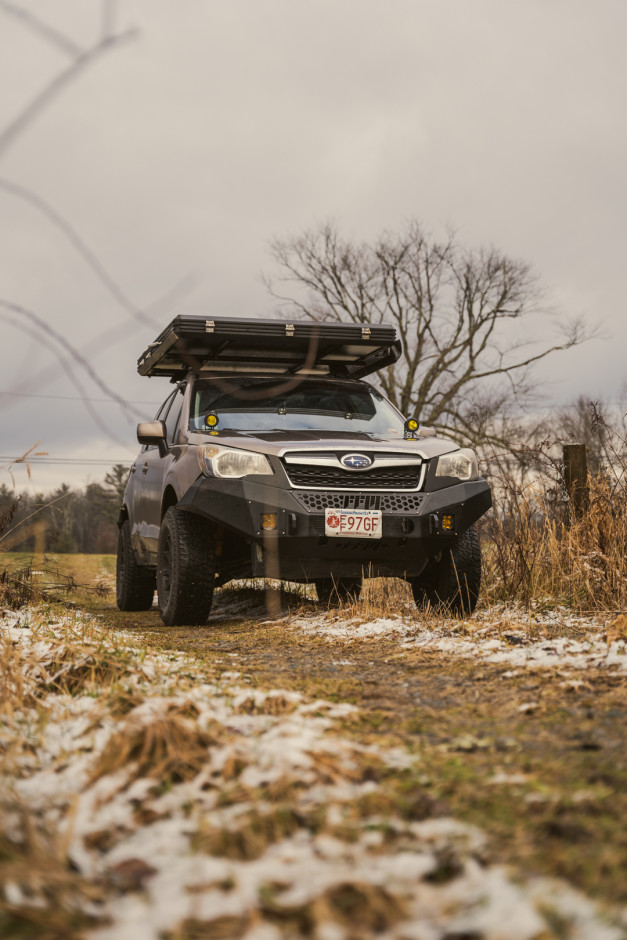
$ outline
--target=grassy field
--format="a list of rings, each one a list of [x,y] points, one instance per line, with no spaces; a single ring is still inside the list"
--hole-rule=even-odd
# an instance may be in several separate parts
[[[100,592],[105,596],[114,597],[116,559],[114,555],[68,554],[59,554],[49,553],[45,555],[23,552],[0,552],[0,570],[4,569],[13,572],[24,572],[26,579],[31,582],[36,590],[52,596],[57,599],[66,599],[70,603],[82,603]]]
[[[342,734],[361,744],[405,748],[415,759],[412,771],[386,777],[376,798],[376,812],[411,819],[449,815],[478,825],[489,834],[491,859],[515,864],[526,874],[559,875],[591,896],[613,904],[627,902],[627,692],[624,676],[602,667],[575,673],[566,668],[523,670],[455,655],[454,646],[481,631],[482,639],[511,637],[511,646],[524,641],[583,636],[600,628],[600,621],[547,624],[521,612],[515,629],[499,608],[467,623],[424,618],[405,606],[408,596],[400,590],[395,607],[388,596],[382,606],[367,598],[342,611],[324,611],[310,598],[283,593],[281,618],[269,620],[264,611],[264,591],[222,591],[207,627],[164,628],[156,611],[123,614],[114,606],[114,556],[48,556],[47,560],[4,554],[3,564],[31,564],[42,583],[64,584],[70,579],[78,586],[66,596],[98,617],[115,638],[163,651],[182,651],[193,658],[207,677],[219,676],[226,664],[233,664],[254,690],[285,689],[315,699],[355,704],[357,711],[341,721]],[[393,635],[342,638],[331,643],[327,635],[299,630],[295,623],[299,618],[344,619],[354,627],[396,611],[411,619],[416,630],[435,629],[453,641],[453,651],[409,647]]]

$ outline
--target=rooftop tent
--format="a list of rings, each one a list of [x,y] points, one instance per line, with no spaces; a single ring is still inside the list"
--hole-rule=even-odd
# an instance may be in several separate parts
[[[202,375],[248,372],[275,374],[298,373],[342,376],[360,378],[397,361],[401,353],[401,345],[394,327],[336,323],[294,322],[247,318],[222,318],[208,319],[197,316],[179,316],[174,319],[138,359],[138,372],[142,375],[181,378],[190,370]]]

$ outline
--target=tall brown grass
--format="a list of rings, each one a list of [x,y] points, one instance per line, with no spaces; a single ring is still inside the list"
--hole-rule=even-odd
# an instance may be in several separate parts
[[[564,488],[560,448],[545,442],[527,457],[526,463],[515,466],[498,460],[493,463],[491,478],[494,495],[494,509],[480,524],[484,564],[484,589],[488,599],[567,606],[575,612],[623,610],[627,604],[627,462],[623,458],[619,439],[614,438],[613,450],[607,449],[603,469],[588,475],[585,495],[579,512],[571,502]]]

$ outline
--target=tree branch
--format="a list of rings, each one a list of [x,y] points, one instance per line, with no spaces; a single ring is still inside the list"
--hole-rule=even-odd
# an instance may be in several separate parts
[[[16,5],[7,0],[0,0],[0,10],[20,20],[31,32],[36,34],[73,59],[77,59],[86,51],[76,44],[64,34],[42,20],[31,12]]]
[[[0,298],[0,306],[18,318],[26,320],[33,324],[47,336],[55,341],[63,350],[69,354],[74,362],[78,364],[97,386],[108,396],[115,400],[125,412],[142,416],[127,401],[106,385],[84,356],[64,336],[54,329],[43,319],[36,314],[22,306]]]
[[[271,252],[280,269],[279,279],[289,287],[278,294],[269,279],[265,280],[270,293],[298,315],[313,319],[394,324],[403,343],[403,358],[378,376],[385,393],[405,414],[414,409],[426,423],[442,424],[468,437],[467,404],[476,388],[487,383],[492,401],[504,404],[533,391],[526,381],[527,370],[542,359],[584,341],[590,335],[573,324],[561,342],[512,341],[511,323],[538,314],[541,293],[535,275],[526,263],[507,257],[493,248],[467,250],[458,244],[454,232],[441,244],[426,236],[417,222],[410,222],[401,233],[385,232],[371,244],[355,244],[341,239],[331,222],[296,237],[271,242]]]
[[[51,102],[85,70],[112,49],[136,37],[137,30],[130,30],[115,36],[107,36],[91,48],[79,54],[70,65],[47,84],[9,125],[5,129],[0,135],[0,159],[4,156],[13,143]]]
[[[84,260],[96,276],[115,300],[131,315],[146,325],[153,327],[155,322],[132,302],[113,278],[107,271],[96,254],[77,231],[67,220],[42,198],[31,190],[0,177],[0,189],[32,206],[47,218],[66,238]]]
[[[107,425],[102,419],[101,415],[93,406],[88,396],[86,388],[75,373],[71,359],[65,356],[56,348],[47,343],[32,325],[15,320],[9,319],[10,313],[0,313],[0,318],[7,320],[10,324],[45,345],[48,350],[55,356],[63,372],[77,391],[83,404],[94,423],[107,437],[117,444],[126,446],[128,442],[121,439]]]

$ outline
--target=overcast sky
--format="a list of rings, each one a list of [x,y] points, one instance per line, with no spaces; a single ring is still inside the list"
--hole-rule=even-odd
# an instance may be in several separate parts
[[[56,341],[19,313],[0,307],[3,366],[0,384],[1,458],[20,454],[36,442],[55,459],[133,460],[137,417],[150,417],[169,389],[166,380],[139,378],[135,360],[172,316],[182,313],[249,316],[273,313],[259,273],[272,270],[267,241],[333,218],[346,235],[363,240],[415,217],[436,234],[453,225],[469,247],[488,243],[533,265],[559,315],[583,315],[591,326],[604,322],[601,337],[539,369],[538,378],[556,380],[548,390],[548,403],[565,403],[580,394],[616,400],[624,383],[627,168],[627,4],[620,0],[335,0],[116,0],[115,30],[137,29],[137,36],[95,61],[0,152],[0,179],[38,195],[78,232],[134,306],[149,309],[152,325],[133,317],[94,274],[68,239],[35,205],[0,187],[0,298],[31,311],[82,350],[107,389],[77,368],[76,376],[89,399],[107,399],[110,389],[137,404],[133,417],[111,401],[94,401],[88,413],[70,373],[51,352]],[[67,51],[46,41],[0,3],[0,133],[70,61]],[[95,41],[103,23],[98,0],[12,0],[85,48]],[[36,488],[101,479],[107,467],[69,464],[34,467]],[[21,488],[26,472],[18,467],[15,480]],[[549,319],[537,329],[552,333]]]

